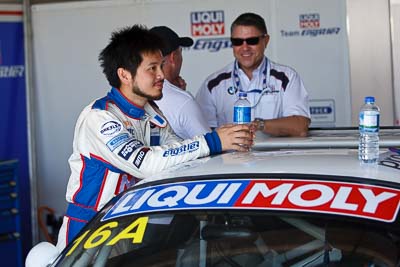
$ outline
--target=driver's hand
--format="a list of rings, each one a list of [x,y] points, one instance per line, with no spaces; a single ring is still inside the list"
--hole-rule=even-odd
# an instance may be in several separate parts
[[[244,124],[237,125],[233,124],[228,124],[220,127],[216,129],[217,132],[221,141],[223,151],[231,150],[244,151],[249,151],[250,147],[253,145],[253,141],[255,137],[255,133],[250,130],[250,125]]]

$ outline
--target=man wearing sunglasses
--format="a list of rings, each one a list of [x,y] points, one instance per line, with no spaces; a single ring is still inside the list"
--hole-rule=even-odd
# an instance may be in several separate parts
[[[299,75],[291,68],[270,61],[264,54],[270,38],[268,34],[264,19],[259,15],[252,13],[243,13],[231,24],[231,40],[235,61],[211,75],[204,82],[196,95],[196,99],[201,107],[210,127],[214,128],[224,124],[233,122],[233,107],[239,92],[247,92],[248,99],[252,106],[253,125],[265,133],[275,136],[306,136],[310,119],[308,100],[308,94]]]

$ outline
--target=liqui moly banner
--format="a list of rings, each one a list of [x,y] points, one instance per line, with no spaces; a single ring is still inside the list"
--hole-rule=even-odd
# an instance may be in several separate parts
[[[30,195],[28,161],[26,96],[25,83],[24,48],[24,36],[22,5],[0,5],[0,87],[1,99],[0,112],[1,116],[0,147],[0,160],[16,159],[19,161],[18,178],[18,189],[20,193],[18,199],[20,204],[19,213],[23,222],[21,235],[22,241],[26,248],[31,245],[30,216]],[[12,251],[5,257],[11,260],[15,251]],[[4,266],[15,266],[7,264],[3,261]]]
[[[191,15],[191,32],[192,36],[200,36],[221,35],[225,35],[224,10],[216,10],[214,11],[203,11],[191,12],[190,17]]]
[[[328,181],[293,179],[247,179],[245,180],[215,180],[177,183],[151,187],[130,192],[122,197],[105,215],[102,220],[106,220],[122,216],[147,212],[164,211],[206,209],[232,209],[290,211],[331,214],[356,217],[387,222],[395,221],[399,209],[400,201],[400,190],[391,188],[364,184]]]

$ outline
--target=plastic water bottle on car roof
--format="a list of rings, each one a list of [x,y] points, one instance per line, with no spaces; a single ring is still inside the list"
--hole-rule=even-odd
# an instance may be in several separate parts
[[[379,156],[379,127],[380,111],[379,107],[375,103],[375,98],[371,96],[367,96],[365,99],[365,104],[361,107],[359,115],[359,147],[358,151],[359,159],[362,163],[377,163]]]

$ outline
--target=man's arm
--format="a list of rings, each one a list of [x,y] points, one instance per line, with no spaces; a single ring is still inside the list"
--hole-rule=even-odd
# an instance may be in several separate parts
[[[212,154],[217,154],[228,150],[247,151],[252,144],[254,136],[250,132],[248,125],[230,125],[219,128],[215,131],[189,139],[185,140],[158,146],[147,146],[139,133],[131,133],[125,127],[124,123],[108,111],[92,110],[86,117],[81,126],[82,129],[79,134],[79,145],[82,156],[89,158],[96,158],[103,162],[140,178],[153,174],[177,164]]]
[[[308,127],[310,123],[310,119],[304,116],[294,115],[295,116],[284,117],[275,119],[263,120],[263,123],[259,121],[254,122],[256,128],[264,133],[269,134],[275,136],[286,136],[299,137],[303,137],[307,136],[308,131]]]
[[[283,113],[280,118],[265,120],[262,131],[273,136],[282,136],[303,137],[307,136],[308,131],[308,127],[311,121],[310,119],[310,115],[308,99],[308,94],[300,77],[297,72],[289,68],[286,72],[289,78],[289,83],[284,91],[283,102]]]

